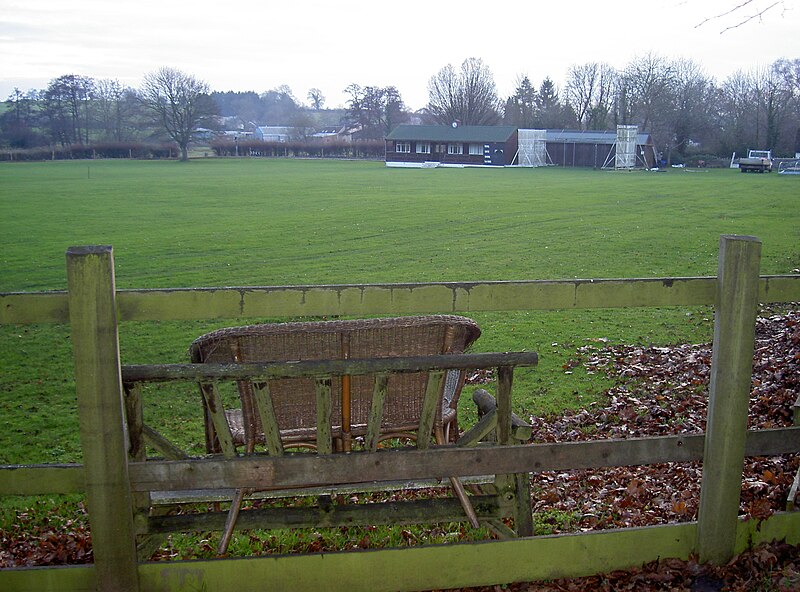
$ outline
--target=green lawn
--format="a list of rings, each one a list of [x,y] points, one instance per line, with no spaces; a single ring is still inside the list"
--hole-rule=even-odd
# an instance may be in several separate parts
[[[763,239],[762,273],[788,273],[800,266],[800,186],[795,176],[743,175],[731,170],[622,173],[563,169],[388,169],[376,162],[199,159],[187,163],[126,161],[14,163],[0,164],[0,292],[60,289],[66,288],[64,253],[69,245],[108,244],[114,245],[118,288],[299,284],[714,275],[720,234],[751,234]],[[476,351],[537,350],[542,358],[539,369],[521,372],[515,392],[515,410],[521,414],[554,412],[598,400],[607,382],[578,368],[566,375],[563,366],[588,339],[660,344],[711,339],[711,315],[707,309],[652,309],[644,310],[524,312],[474,315],[483,329]],[[80,459],[68,326],[0,326],[0,463],[75,461]],[[121,327],[121,349],[125,363],[182,362],[191,339],[226,322],[126,323]],[[150,421],[166,431],[177,428],[179,440],[201,452],[200,402],[194,389],[146,402]],[[466,422],[474,415],[467,395],[461,409]]]
[[[705,275],[715,273],[718,236],[727,233],[753,234],[765,240],[763,272],[781,273],[799,265],[797,178],[774,175],[742,175],[730,170],[702,172],[624,173],[561,169],[467,169],[395,170],[374,162],[207,159],[181,164],[173,162],[83,162],[5,163],[0,167],[0,216],[3,265],[0,290],[62,289],[66,284],[62,257],[67,246],[79,244],[113,244],[120,287],[144,287],[492,279]]]

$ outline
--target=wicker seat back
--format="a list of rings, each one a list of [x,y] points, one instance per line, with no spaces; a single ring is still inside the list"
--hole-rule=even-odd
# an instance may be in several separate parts
[[[193,363],[269,362],[342,359],[360,359],[462,353],[480,336],[480,330],[473,320],[459,316],[433,315],[425,316],[356,320],[284,323],[256,325],[221,329],[197,338],[189,348]],[[294,378],[269,381],[269,388],[282,440],[287,443],[314,443],[317,418],[314,379]],[[390,376],[381,432],[388,435],[414,431],[419,424],[421,407],[428,373],[397,373]],[[254,408],[251,382],[239,382],[238,387],[242,408],[225,411],[236,445],[245,444],[251,438],[258,442],[263,441],[263,432]],[[364,435],[370,410],[374,380],[373,376],[354,376],[351,380],[351,432],[353,436]],[[463,383],[463,372],[451,371],[446,380],[436,418],[435,428],[454,422],[456,405]],[[335,439],[341,435],[341,382],[335,379],[332,384],[332,433]],[[212,424],[206,412],[207,449],[212,452],[220,451]]]

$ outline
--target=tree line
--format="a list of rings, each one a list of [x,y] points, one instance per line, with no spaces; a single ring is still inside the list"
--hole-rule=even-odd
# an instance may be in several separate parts
[[[457,70],[448,65],[432,78],[429,84],[429,111],[437,122],[444,124],[455,121],[467,124],[511,124],[522,128],[549,129],[610,130],[619,125],[635,125],[652,135],[657,147],[669,158],[676,155],[683,158],[692,153],[729,155],[733,152],[742,153],[749,148],[770,149],[780,155],[791,156],[800,151],[800,59],[781,59],[768,66],[739,71],[720,82],[706,74],[699,63],[684,59],[671,59],[652,53],[646,53],[633,59],[625,68],[618,70],[603,62],[590,62],[570,66],[560,90],[548,76],[536,87],[527,76],[519,76],[514,93],[503,101],[497,96],[491,71],[480,59],[470,58]]]
[[[634,125],[651,134],[666,159],[682,159],[697,153],[723,155],[752,148],[772,149],[777,155],[791,156],[800,151],[800,59],[780,59],[770,65],[737,72],[720,82],[705,73],[700,63],[648,53],[636,57],[620,70],[598,61],[570,66],[560,89],[549,76],[535,85],[526,75],[518,76],[512,96],[500,98],[491,69],[479,58],[467,58],[458,68],[448,64],[429,78],[427,106],[415,112],[408,111],[397,88],[351,84],[344,89],[347,100],[343,109],[325,109],[325,96],[315,87],[307,92],[308,105],[297,99],[286,85],[263,93],[212,91],[206,82],[167,66],[147,74],[138,90],[113,81],[69,74],[53,79],[44,90],[13,91],[0,118],[0,145],[13,149],[79,147],[82,154],[91,146],[95,153],[134,151],[132,146],[173,144],[185,160],[190,143],[202,132],[206,139],[216,130],[243,130],[258,125],[281,125],[298,131],[293,140],[309,143],[308,132],[321,127],[344,126],[357,131],[358,140],[379,141],[399,123],[428,123],[472,125],[512,125],[524,128],[599,130],[615,129],[618,124]]]

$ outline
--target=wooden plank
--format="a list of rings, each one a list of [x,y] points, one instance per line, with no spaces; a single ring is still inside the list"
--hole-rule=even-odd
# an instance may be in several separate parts
[[[377,450],[381,433],[381,426],[383,418],[385,402],[387,394],[389,373],[380,373],[375,376],[370,412],[368,420],[367,433],[365,440],[365,448],[373,453]]]
[[[254,491],[245,498],[262,500],[277,499],[289,497],[312,497],[329,496],[333,494],[346,495],[356,493],[384,492],[388,490],[413,490],[448,487],[448,483],[442,478],[436,479],[410,480],[353,484],[343,484],[334,486],[306,487],[299,489],[275,489]],[[165,505],[179,503],[196,503],[229,502],[235,493],[234,489],[203,489],[201,490],[169,491],[154,491],[151,496],[154,505]],[[466,484],[484,485],[492,481],[493,477],[488,475],[464,478],[462,482]]]
[[[432,440],[432,435],[437,409],[441,401],[441,396],[445,372],[440,370],[428,372],[426,387],[420,413],[420,420],[417,435],[416,447],[420,450],[425,450],[429,448]]]
[[[502,445],[509,445],[513,443],[511,428],[511,418],[512,412],[511,403],[511,399],[513,379],[513,367],[505,366],[500,366],[497,371],[497,441]]]
[[[791,545],[800,545],[800,512],[776,512],[765,520],[753,519],[739,520],[737,524],[735,554],[739,554],[748,549],[763,543],[770,543],[776,541],[783,541]]]
[[[236,526],[237,530],[256,529],[315,528],[361,525],[394,525],[449,522],[462,522],[466,520],[462,507],[456,498],[442,498],[363,504],[334,504],[323,507],[289,507],[252,509],[240,512]],[[215,513],[183,514],[167,516],[154,516],[149,519],[147,532],[154,533],[222,531],[227,515],[221,512]],[[500,507],[497,496],[484,495],[470,497],[479,517],[488,518],[499,515]]]
[[[149,425],[143,423],[142,428],[142,432],[146,443],[159,452],[168,460],[178,460],[191,458],[188,454]]]
[[[205,401],[222,453],[227,457],[231,458],[236,456],[236,451],[230,426],[227,420],[223,403],[218,387],[216,383],[202,383],[200,389]]]
[[[269,454],[273,456],[281,456],[284,452],[278,423],[269,389],[268,382],[261,382],[259,383],[252,383],[254,398],[264,434],[266,447]]]
[[[800,467],[795,475],[787,496],[786,507],[786,511],[793,511],[797,508],[795,502],[797,497],[800,490]]]
[[[797,302],[800,295],[800,276],[796,275],[777,275],[773,276],[761,276],[759,283],[759,303],[772,303]]]
[[[143,410],[141,396],[141,383],[129,385],[124,385],[125,416],[130,447],[129,454],[131,460],[140,461],[146,460],[146,451],[143,430],[144,423],[143,416]]]
[[[508,446],[484,446],[475,448],[439,447],[429,450],[379,450],[375,453],[357,452],[347,455],[287,454],[281,457],[254,456],[230,460],[202,459],[187,461],[151,461],[144,463],[132,463],[130,468],[131,484],[134,489],[156,491],[250,487],[259,489],[282,488],[377,481],[410,480],[456,476],[477,476],[489,473],[516,473],[648,464],[667,462],[688,462],[702,459],[704,434],[618,440],[597,440],[582,442],[536,444]],[[747,456],[800,453],[800,428],[748,431]]]
[[[152,564],[142,567],[142,577],[149,582],[149,569],[162,578],[166,589],[173,589],[169,582],[181,582],[182,587],[189,585],[182,578],[191,577],[191,585],[215,589],[215,583],[224,581],[226,574],[263,589],[291,589],[300,592],[324,589],[331,592],[377,592],[422,590],[472,586],[488,586],[516,582],[578,577],[603,572],[634,568],[658,559],[673,558],[687,560],[694,550],[697,526],[693,522],[651,527],[594,532],[577,535],[561,535],[459,545],[450,545],[349,553],[340,553],[234,560],[230,563],[215,561],[192,562],[191,567],[200,571],[187,573],[185,564],[158,570],[163,564]],[[745,541],[752,532],[754,544],[784,535],[796,540],[800,532],[798,515],[779,514],[761,522],[738,522],[737,537]],[[212,574],[204,568],[219,570],[220,574]]]
[[[120,320],[179,320],[327,315],[361,316],[367,315],[468,312],[499,310],[552,310],[606,307],[711,305],[714,301],[715,278],[672,278],[569,280],[537,280],[517,282],[484,282],[310,286],[292,286],[236,288],[118,290]],[[65,292],[34,292],[30,293],[0,293],[0,324],[65,323],[69,318],[67,297]],[[762,276],[759,299],[764,303],[800,301],[800,276],[792,275]]]
[[[494,408],[483,415],[480,420],[458,438],[455,446],[466,447],[475,446],[497,427],[497,410]]]
[[[317,425],[317,450],[318,454],[329,455],[333,452],[332,441],[332,428],[331,424],[332,412],[331,387],[331,378],[316,379]]]
[[[112,247],[71,247],[66,253],[71,335],[73,350],[80,433],[97,583],[99,589],[138,591],[139,586],[133,517],[133,497],[128,485],[128,439],[125,432],[124,401],[120,367]]]
[[[130,385],[123,385],[125,408],[125,416],[129,445],[128,455],[130,460],[142,462],[147,458],[145,427],[143,414],[141,382]],[[150,492],[138,492],[133,494],[134,526],[138,534],[141,524],[145,524],[151,508],[151,499]],[[161,537],[149,537],[146,541],[137,536],[136,542],[137,552],[137,558],[141,558],[143,547],[158,548]],[[167,456],[165,458],[182,458]],[[164,438],[156,432],[159,438]]]
[[[460,282],[313,286],[282,286],[255,288],[161,290],[133,290],[120,292],[120,312],[122,320],[144,320],[294,316],[362,316],[366,315],[470,312],[508,310],[547,310],[609,308],[639,306],[685,306],[714,304],[715,278],[677,278],[658,278]],[[764,276],[763,302],[794,301],[800,299],[800,283],[798,276]]]
[[[689,559],[695,532],[694,523],[593,533],[487,542],[478,544],[438,545],[376,551],[314,554],[219,561],[161,562],[141,565],[140,571],[144,588],[170,591],[243,589],[342,592],[393,592],[485,586],[523,581],[579,576],[640,566],[644,563],[661,558],[673,557]]]
[[[495,585],[515,581],[527,581],[583,576],[601,572],[631,568],[658,559],[674,558],[687,559],[694,550],[696,523],[685,523],[651,527],[478,543],[367,551],[261,557],[225,560],[154,562],[140,565],[139,572],[143,589],[183,592],[202,589],[290,589],[299,592],[324,590],[332,592],[380,592]],[[51,568],[27,568],[0,570],[0,589],[24,592],[87,592],[95,590],[94,566],[62,566]],[[740,521],[737,528],[737,553],[762,542],[785,539],[789,544],[800,545],[800,512],[775,514],[763,521]]]
[[[753,237],[723,236],[720,240],[719,263],[714,333],[710,378],[708,412],[698,523],[698,544],[700,561],[721,565],[733,558],[747,431],[748,407],[751,383],[759,284],[758,276],[762,243]]]
[[[256,288],[149,290],[129,290],[120,293],[120,312],[122,320],[145,320],[295,316],[359,316],[381,314],[414,314],[436,312],[444,313],[497,310],[533,310],[643,306],[668,306],[713,304],[714,278],[637,278],[626,279],[545,280],[476,282],[437,282],[431,283],[310,286],[276,286]]]
[[[529,473],[513,473],[512,478],[514,497],[514,526],[518,536],[526,537],[534,535],[534,530],[531,499],[531,485]]]
[[[85,491],[82,465],[17,465],[0,467],[0,495],[32,495],[58,493],[73,493]],[[800,452],[800,429],[793,431],[781,430],[750,431],[746,451],[747,456],[770,456],[779,454]],[[554,466],[556,470],[572,468],[589,468],[583,465],[571,467],[570,459],[582,457],[585,451],[577,449],[566,456],[562,451],[543,452],[541,456],[558,455],[563,462]],[[674,436],[672,444],[653,443],[651,448],[683,448],[687,443],[682,441],[682,437]],[[657,454],[649,455],[653,462],[667,462],[669,454]],[[680,460],[700,460],[702,455],[698,453],[683,456]],[[699,443],[703,436],[689,436],[690,440]],[[702,444],[689,444],[689,446],[701,451]],[[521,466],[527,466],[527,453],[521,461]],[[644,463],[648,460],[641,454],[639,459]],[[604,441],[604,446],[617,441]],[[580,445],[590,447],[591,441]],[[535,470],[550,470],[540,466]],[[609,456],[608,460],[613,461],[615,457]],[[593,464],[589,467],[601,466]]]
[[[0,325],[5,324],[58,323],[69,323],[69,305],[67,291],[54,291],[52,292],[8,293],[0,293]]]
[[[46,465],[8,465],[0,466],[0,495],[33,495],[79,493],[86,491],[84,476],[83,465],[77,464],[50,464]]]
[[[95,565],[79,565],[77,566],[63,566],[44,568],[39,567],[6,569],[0,570],[0,590],[18,592],[97,592],[95,572]]]
[[[472,397],[473,401],[478,409],[478,416],[482,417],[487,414],[496,409],[497,404],[495,398],[489,392],[484,389],[476,389],[473,393]],[[532,426],[530,425],[517,415],[513,413],[511,415],[511,431],[514,440],[523,441],[527,441],[532,436]]]
[[[533,536],[533,525],[530,492],[530,476],[528,472],[516,472],[505,476],[497,475],[496,484],[504,488],[508,499],[510,495],[513,503],[514,528],[519,536]],[[513,381],[513,367],[501,366],[497,370],[497,440],[502,445],[510,445],[515,443],[512,428],[511,396]]]
[[[124,366],[122,370],[123,377],[126,382],[146,381],[151,382],[162,382],[179,380],[196,382],[220,380],[244,380],[263,381],[279,378],[312,377],[377,374],[383,372],[415,372],[442,369],[460,369],[489,368],[501,365],[510,366],[535,366],[538,362],[538,355],[534,352],[455,354],[388,358],[321,360],[232,364],[177,364]]]

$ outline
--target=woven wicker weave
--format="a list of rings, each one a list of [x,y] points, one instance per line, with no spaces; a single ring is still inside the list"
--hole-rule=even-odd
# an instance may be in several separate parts
[[[338,359],[357,359],[462,353],[480,336],[480,329],[472,319],[456,316],[434,315],[377,319],[266,324],[221,329],[200,337],[191,344],[190,355],[193,363],[269,362]],[[313,443],[316,432],[316,401],[314,380],[309,379],[283,379],[270,381],[270,392],[284,443]],[[386,435],[416,430],[420,419],[420,409],[427,379],[427,373],[391,375],[381,430]],[[226,410],[236,445],[245,443],[250,433],[257,442],[263,441],[263,433],[253,406],[252,387],[247,381],[237,385],[243,409]],[[355,376],[351,378],[352,436],[365,434],[373,387],[373,376]],[[463,372],[451,371],[446,380],[435,428],[441,428],[455,422],[457,401],[463,384]],[[333,380],[332,387],[334,438],[341,434],[341,388],[339,380]],[[210,418],[206,415],[207,449],[216,453],[219,448]]]

